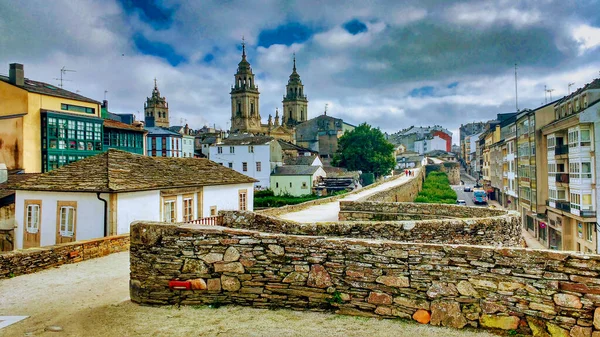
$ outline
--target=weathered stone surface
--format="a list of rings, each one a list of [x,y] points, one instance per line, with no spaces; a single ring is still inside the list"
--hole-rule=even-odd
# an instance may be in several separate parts
[[[312,287],[322,288],[326,288],[333,285],[331,281],[331,276],[323,266],[318,264],[313,264],[310,270],[307,281],[307,286]]]
[[[569,331],[555,324],[548,322],[546,324],[547,330],[552,337],[571,337],[568,335],[570,335]]]
[[[594,311],[593,320],[593,325],[596,330],[600,330],[600,308],[596,308]]]
[[[218,262],[220,263],[215,263],[214,266],[215,272],[220,273],[224,272],[239,273],[244,273],[245,270],[243,266],[240,262],[231,262],[227,263],[223,262]]]
[[[223,259],[223,261],[228,262],[233,262],[238,261],[239,257],[240,259],[240,254],[238,250],[234,247],[229,247],[225,252]]]
[[[307,274],[294,271],[289,274],[284,278],[282,282],[285,283],[302,283],[306,281],[307,279]]]
[[[484,301],[481,303],[481,307],[484,313],[492,314],[493,313],[502,312],[506,311],[506,307],[500,304],[494,302]]]
[[[464,296],[479,298],[479,293],[475,289],[470,282],[462,280],[458,283],[456,287],[459,293]]]
[[[443,297],[456,296],[458,295],[458,291],[455,285],[451,283],[440,282],[434,281],[427,291],[427,295],[431,298]]]
[[[414,320],[422,324],[427,324],[429,323],[431,319],[431,315],[427,310],[419,309],[412,316]]]
[[[377,277],[376,282],[384,284],[388,286],[401,288],[402,287],[409,287],[410,283],[408,277],[400,276],[382,276],[384,275]]]
[[[496,290],[497,286],[495,282],[489,280],[483,279],[471,278],[473,279],[469,279],[469,282],[472,283],[475,288],[481,288],[489,290]]]
[[[463,305],[462,310],[463,313],[468,320],[478,320],[482,311],[478,303],[469,303],[471,304],[467,304]]]
[[[459,328],[463,328],[467,323],[467,321],[461,312],[459,303],[452,301],[433,301],[431,305],[431,319],[430,323],[433,325],[440,325],[448,327]]]
[[[204,274],[208,274],[209,273],[209,269],[204,262],[196,259],[186,259],[183,266],[182,271],[182,273]]]
[[[198,279],[196,279],[190,280],[192,290],[205,290],[207,289],[207,285],[204,279],[200,278]]]
[[[212,263],[220,261],[223,261],[223,254],[219,253],[209,253],[203,256],[202,255],[202,260],[203,260],[207,263]]]
[[[392,315],[392,311],[390,307],[380,306],[378,306],[375,311],[375,313],[381,315],[388,316]]]
[[[546,328],[545,324],[542,320],[529,316],[526,319],[528,325],[531,330],[534,337],[550,337],[550,335],[546,332]]]
[[[544,304],[536,302],[530,302],[529,307],[530,309],[535,310],[541,311],[546,313],[555,315],[556,314],[555,307],[552,305]]]
[[[484,314],[480,317],[480,321],[481,326],[489,328],[494,328],[506,330],[515,330],[519,327],[520,318],[515,316],[501,316]]]
[[[221,278],[221,285],[223,290],[232,292],[235,291],[239,290],[241,287],[240,281],[235,277],[228,276],[226,275],[222,275]]]
[[[575,326],[571,328],[570,332],[570,336],[573,337],[591,337],[592,335],[592,327],[587,327]]]
[[[498,285],[498,290],[503,291],[513,291],[519,289],[524,288],[524,285],[522,283],[512,282],[499,282]]]
[[[221,290],[221,283],[220,279],[208,279],[207,282],[207,290],[210,292],[220,292]]]
[[[269,245],[268,244],[268,249],[274,253],[276,255],[281,256],[285,254],[285,250],[283,247],[276,245],[271,245],[273,244]]]
[[[392,296],[389,295],[385,293],[374,292],[370,292],[368,298],[368,303],[377,304],[391,304],[392,302]]]
[[[399,297],[395,297],[393,301],[395,303],[401,306],[418,309],[424,309],[428,310],[430,309],[430,305],[428,301],[423,299],[414,299],[406,297],[401,296]]]
[[[555,303],[560,306],[579,309],[583,306],[579,297],[575,296],[575,295],[559,293],[560,294],[555,294],[553,298]]]

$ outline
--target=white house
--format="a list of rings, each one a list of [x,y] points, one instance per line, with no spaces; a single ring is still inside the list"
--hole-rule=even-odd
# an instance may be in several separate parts
[[[258,180],[256,188],[270,188],[270,174],[275,167],[282,165],[283,156],[281,147],[278,141],[271,137],[261,136],[253,136],[255,137],[235,138],[231,138],[225,139],[218,143],[211,145],[209,149],[209,159],[215,162]]]
[[[271,187],[275,195],[279,195],[288,194],[294,196],[299,196],[311,194],[314,186],[315,188],[319,181],[319,177],[323,178],[326,177],[326,173],[322,167],[323,166],[301,165],[287,165],[285,166],[278,166],[276,168],[271,176]]]
[[[435,150],[439,150],[446,151],[447,141],[436,135],[432,137],[419,140],[414,142],[414,151],[421,154]]]
[[[128,233],[132,221],[141,220],[173,222],[185,222],[204,217],[215,216],[219,210],[253,210],[254,179],[205,159],[143,156],[112,149],[103,153],[34,177],[15,185],[16,249],[27,248]]]

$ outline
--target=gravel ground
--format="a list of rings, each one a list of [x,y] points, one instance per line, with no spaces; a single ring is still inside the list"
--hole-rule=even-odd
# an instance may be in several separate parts
[[[325,313],[303,312],[288,310],[268,310],[231,306],[214,309],[206,307],[150,307],[136,305],[129,300],[128,288],[129,270],[129,252],[123,252],[75,264],[67,265],[33,274],[24,275],[0,281],[0,315],[29,315],[27,319],[0,330],[0,336],[298,336],[440,336],[494,336],[488,333],[469,330],[454,330],[398,320],[382,320]],[[47,326],[62,326],[63,332],[44,331]]]

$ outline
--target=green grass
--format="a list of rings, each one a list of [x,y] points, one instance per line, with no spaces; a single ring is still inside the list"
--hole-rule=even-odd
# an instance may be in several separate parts
[[[440,172],[430,172],[427,176],[423,184],[423,187],[421,191],[413,201],[417,203],[432,203],[455,204],[457,199],[457,194],[451,187],[446,173]]]
[[[254,207],[264,208],[267,207],[280,207],[288,205],[293,205],[309,201],[328,197],[334,195],[343,194],[347,192],[343,191],[340,191],[330,195],[322,197],[310,194],[296,197],[288,194],[281,195],[275,196],[273,190],[265,190],[261,191],[256,191],[254,195]]]

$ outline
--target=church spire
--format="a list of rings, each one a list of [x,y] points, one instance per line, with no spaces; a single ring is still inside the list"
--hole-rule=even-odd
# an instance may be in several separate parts
[[[293,54],[293,72],[296,72],[296,62],[295,51]]]
[[[242,37],[242,59],[245,60],[246,58],[245,43],[245,39],[246,38]]]

